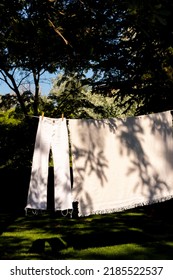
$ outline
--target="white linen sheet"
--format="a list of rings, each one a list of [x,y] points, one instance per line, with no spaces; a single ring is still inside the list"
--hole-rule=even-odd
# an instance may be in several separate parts
[[[73,200],[78,202],[79,212],[79,216],[85,216],[93,214],[99,214],[120,211],[138,206],[147,204],[172,198],[173,194],[173,144],[172,121],[172,116],[170,111],[165,112],[135,117],[130,117],[123,119],[115,118],[99,120],[87,120],[77,119],[69,120],[69,126],[73,164],[73,191],[72,189]]]

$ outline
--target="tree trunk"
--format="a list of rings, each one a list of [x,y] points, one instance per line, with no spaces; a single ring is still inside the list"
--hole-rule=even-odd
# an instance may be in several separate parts
[[[25,116],[26,114],[27,116],[27,110],[24,102],[19,90],[18,86],[17,86],[14,78],[13,75],[9,74],[11,73],[5,72],[5,73],[9,79],[10,79],[13,86],[13,87],[10,88],[16,93],[19,103],[21,107],[21,109]]]
[[[34,111],[34,115],[36,115],[37,117],[38,113],[39,97],[39,83],[40,75],[38,74],[34,71],[33,70],[33,75],[35,86],[35,92],[34,103],[33,107]]]

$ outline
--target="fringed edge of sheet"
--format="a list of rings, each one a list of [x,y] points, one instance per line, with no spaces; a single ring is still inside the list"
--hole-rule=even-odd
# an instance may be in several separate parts
[[[91,211],[88,213],[84,215],[79,213],[79,217],[86,217],[92,215],[110,214],[112,213],[121,212],[131,209],[133,209],[139,207],[150,205],[167,201],[173,198],[173,195],[171,195],[164,197],[159,199],[159,198],[152,200],[144,201],[146,202],[137,203],[127,206],[114,208],[110,209],[101,210]]]
[[[30,214],[34,216],[34,215],[36,216],[37,215],[41,215],[46,213],[47,214],[52,213],[52,211],[47,209],[29,208],[26,207],[24,210],[25,212],[25,216],[31,215]],[[72,217],[73,211],[73,207],[72,209],[59,210],[59,209],[54,210],[54,213],[59,212],[61,212],[61,215],[64,217],[68,216],[69,214],[71,219]]]

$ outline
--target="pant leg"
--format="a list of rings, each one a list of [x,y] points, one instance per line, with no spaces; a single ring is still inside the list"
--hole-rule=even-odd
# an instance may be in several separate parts
[[[36,209],[47,209],[47,188],[48,172],[48,168],[49,156],[51,139],[52,127],[50,123],[44,118],[40,117],[36,136],[36,140],[34,150],[32,165],[30,181],[28,195],[26,210],[27,208]]]
[[[54,166],[54,183],[55,205],[55,211],[57,210],[61,210],[72,209],[72,205],[71,184],[70,173],[69,152],[69,146],[68,133],[67,128],[66,119],[62,120],[63,119],[57,119],[55,122],[55,127],[52,139],[52,151]]]

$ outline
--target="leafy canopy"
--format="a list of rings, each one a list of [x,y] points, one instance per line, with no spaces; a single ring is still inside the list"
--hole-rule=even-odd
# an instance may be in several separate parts
[[[153,0],[149,1],[135,0],[130,1],[110,0],[106,1],[98,0],[93,1],[89,0],[25,0],[2,0],[0,6],[0,71],[2,79],[8,83],[17,96],[20,105],[24,114],[28,112],[20,87],[22,83],[27,81],[27,77],[31,74],[33,78],[35,89],[33,93],[32,104],[34,112],[37,115],[40,102],[40,93],[39,84],[41,75],[46,71],[53,73],[61,69],[68,76],[72,73],[83,74],[92,68],[93,76],[88,82],[93,91],[108,96],[112,96],[112,91],[117,93],[114,97],[116,102],[127,111],[133,105],[139,103],[137,113],[147,113],[172,107],[173,101],[172,95],[173,67],[172,63],[173,59],[173,34],[172,25],[173,3],[169,0]],[[21,80],[16,79],[16,74],[22,72]]]

